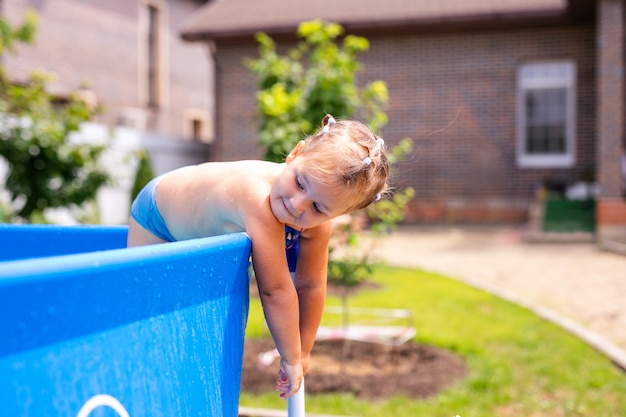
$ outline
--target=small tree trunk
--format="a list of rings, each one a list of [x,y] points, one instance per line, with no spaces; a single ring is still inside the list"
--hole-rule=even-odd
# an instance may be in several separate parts
[[[349,329],[349,322],[348,299],[348,289],[344,286],[342,293],[341,301],[342,303],[342,323],[343,327],[344,335],[342,342],[342,352],[341,371],[345,372],[349,355],[350,347],[349,340],[346,336]]]

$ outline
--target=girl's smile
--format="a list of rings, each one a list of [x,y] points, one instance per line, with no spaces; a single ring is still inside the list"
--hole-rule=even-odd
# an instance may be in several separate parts
[[[290,209],[289,207],[288,200],[287,198],[283,198],[282,200],[285,210],[295,219],[300,216],[301,213],[298,212],[294,209]]]

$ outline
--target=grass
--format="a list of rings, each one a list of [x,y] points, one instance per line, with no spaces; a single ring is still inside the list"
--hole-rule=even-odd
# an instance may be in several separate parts
[[[444,276],[411,269],[378,267],[372,279],[381,287],[362,291],[349,299],[350,306],[411,309],[414,315],[418,342],[450,350],[464,358],[470,370],[469,376],[433,398],[425,399],[412,399],[400,396],[383,401],[369,402],[343,394],[307,395],[307,412],[313,413],[358,416],[384,416],[473,417],[582,417],[620,417],[626,409],[626,374],[617,369],[610,361],[583,342],[555,325],[541,319],[528,310]],[[286,409],[285,402],[272,392],[258,396],[242,393],[241,405]],[[268,337],[261,309],[257,299],[252,299],[247,337]],[[327,305],[339,305],[339,299],[329,296]]]

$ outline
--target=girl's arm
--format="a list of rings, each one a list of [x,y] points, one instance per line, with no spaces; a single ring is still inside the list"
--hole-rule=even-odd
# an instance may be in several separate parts
[[[300,318],[299,324],[300,330],[303,367],[305,374],[308,368],[308,362],[315,340],[322,316],[326,295],[328,252],[328,244],[332,230],[331,222],[328,222],[317,227],[303,232],[300,237],[298,258],[294,283],[298,294]]]
[[[277,349],[281,356],[281,369],[287,377],[287,381],[279,381],[279,388],[282,397],[289,397],[296,393],[300,386],[303,376],[300,335],[298,297],[288,269],[285,252],[284,231],[284,226],[273,219],[267,217],[264,221],[258,221],[247,225],[247,231],[252,243],[252,256],[254,269],[265,318]]]

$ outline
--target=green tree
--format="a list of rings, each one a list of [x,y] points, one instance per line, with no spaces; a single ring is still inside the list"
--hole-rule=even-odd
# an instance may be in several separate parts
[[[90,120],[96,110],[83,100],[78,90],[70,93],[65,102],[59,104],[45,88],[52,75],[39,72],[30,73],[29,82],[22,84],[12,82],[0,65],[0,154],[9,163],[9,171],[5,186],[17,211],[16,215],[25,220],[42,219],[43,209],[79,205],[94,198],[98,188],[108,180],[108,176],[97,162],[104,147],[85,143],[72,143],[69,139],[71,134],[79,131],[81,123]],[[15,43],[33,43],[38,19],[34,13],[28,13],[20,26],[12,27],[5,19],[0,19],[0,53],[13,52]]]
[[[136,172],[131,193],[131,204],[147,183],[152,180],[155,176],[154,172],[148,152],[144,149],[140,149],[136,154],[139,160],[138,166]]]
[[[275,43],[267,34],[259,33],[255,36],[259,44],[259,58],[246,60],[249,69],[257,75],[258,83],[257,103],[261,120],[259,142],[266,147],[265,159],[281,163],[288,153],[304,134],[309,134],[316,130],[323,115],[328,113],[340,118],[363,117],[370,128],[375,132],[387,123],[387,117],[384,108],[388,101],[388,91],[384,81],[376,80],[365,84],[362,88],[357,85],[356,76],[362,65],[357,60],[358,54],[369,49],[369,41],[363,37],[348,35],[340,39],[345,30],[338,24],[314,20],[301,23],[296,31],[300,41],[283,55],[277,52]],[[405,207],[415,194],[412,188],[406,188],[401,190],[394,190],[392,199],[380,201],[364,210],[376,234],[390,233],[404,217]],[[367,256],[356,259],[354,266],[336,265],[331,261],[331,279],[335,271],[351,271],[337,274],[343,276],[352,275],[344,281],[348,287],[353,285],[354,277],[369,273]],[[412,139],[405,138],[390,150],[389,157],[392,167],[412,152]],[[341,240],[343,246],[359,247],[358,230],[354,222],[344,230],[349,235]]]
[[[362,37],[347,35],[340,40],[344,29],[338,24],[314,20],[300,24],[297,34],[302,40],[283,55],[277,53],[274,41],[264,33],[257,34],[256,38],[259,43],[259,58],[245,61],[249,68],[258,78],[257,100],[261,123],[259,138],[261,145],[266,147],[266,160],[282,162],[288,153],[304,134],[309,134],[316,129],[323,115],[327,113],[339,118],[351,118],[355,116],[364,119],[372,131],[377,131],[387,123],[387,116],[383,109],[388,101],[387,84],[379,80],[367,83],[362,89],[357,85],[356,76],[361,67],[357,59],[359,54],[369,48],[369,41]],[[383,235],[393,230],[404,217],[405,209],[414,194],[413,188],[407,188],[394,191],[392,198],[382,200],[351,217],[347,223],[335,228],[331,245],[331,255],[328,267],[328,280],[342,288],[342,302],[344,314],[344,325],[348,325],[347,299],[349,290],[368,277],[375,261],[371,256],[371,248],[364,248],[359,238],[361,230],[360,223],[362,218],[367,218],[376,237],[369,242],[375,242]],[[396,162],[406,157],[412,150],[412,140],[407,138],[402,140],[392,148],[389,157],[393,169]],[[347,343],[343,352],[347,355]]]
[[[379,80],[371,82],[360,88],[356,84],[356,74],[361,67],[357,59],[359,53],[369,49],[369,41],[363,37],[347,35],[339,43],[338,39],[343,33],[343,28],[337,24],[315,20],[301,23],[298,29],[298,36],[303,39],[284,55],[278,54],[273,40],[264,33],[257,34],[260,57],[246,62],[251,71],[257,75],[259,90],[257,100],[261,121],[259,140],[266,149],[265,159],[281,163],[287,154],[302,137],[303,133],[312,133],[319,125],[323,116],[327,113],[339,118],[348,118],[359,112],[372,130],[379,130],[388,120],[382,109],[388,100],[386,84]]]

